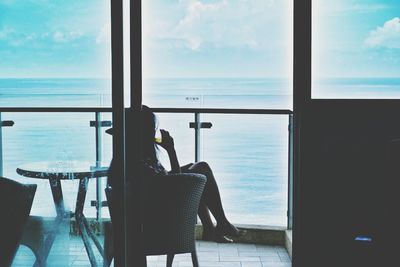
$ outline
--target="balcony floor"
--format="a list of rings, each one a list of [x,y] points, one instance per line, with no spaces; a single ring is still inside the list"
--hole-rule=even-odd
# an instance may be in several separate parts
[[[200,265],[206,267],[290,267],[291,263],[290,258],[285,248],[280,246],[274,246],[234,243],[236,244],[219,244],[211,242],[197,241],[197,249]],[[48,258],[48,266],[56,267],[83,266],[90,266],[82,240],[78,236],[73,236],[65,239],[57,239]],[[12,267],[25,267],[32,266],[34,261],[34,254],[27,248],[22,245],[18,251]],[[192,266],[190,254],[180,254],[175,256],[174,262],[173,266],[178,267]],[[148,267],[157,267],[166,265],[166,255],[154,256],[147,257]],[[98,266],[102,266],[101,261]]]

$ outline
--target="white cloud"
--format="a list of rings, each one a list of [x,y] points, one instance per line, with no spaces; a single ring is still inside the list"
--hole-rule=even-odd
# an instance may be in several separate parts
[[[370,13],[381,12],[384,10],[391,8],[389,5],[383,4],[349,3],[349,0],[338,0],[334,1],[313,1],[313,13],[319,16],[345,16],[357,14],[366,14]]]
[[[28,42],[30,42],[38,38],[36,33],[24,34],[26,33],[20,33],[16,31],[12,28],[8,26],[4,26],[2,30],[0,30],[0,40],[3,40],[4,42],[9,44],[13,46],[20,46]]]
[[[180,20],[177,27],[179,28],[182,27],[188,27],[192,26],[195,21],[201,19],[203,15],[207,15],[207,13],[213,12],[217,12],[222,9],[222,8],[228,4],[226,0],[224,0],[220,2],[207,4],[200,1],[189,1],[188,5],[187,6],[187,12],[185,16],[182,20]]]
[[[276,34],[282,34],[285,21],[290,23],[291,19],[285,17],[287,6],[290,1],[286,0],[274,1],[276,0],[238,0],[234,1],[222,0],[209,1],[199,0],[180,0],[179,5],[182,10],[183,16],[174,23],[169,23],[167,17],[162,23],[159,18],[153,25],[160,25],[160,27],[148,27],[151,33],[145,31],[145,34],[159,40],[174,40],[175,44],[179,46],[183,43],[188,48],[192,50],[198,50],[207,45],[215,47],[244,47],[252,49],[269,46],[276,40],[283,38],[278,38]],[[259,34],[262,30],[263,34]]]
[[[67,32],[57,31],[53,33],[53,40],[56,42],[62,43],[63,42],[68,42],[73,41],[77,39],[83,35],[83,33],[78,31],[73,31]]]
[[[0,4],[8,5],[12,5],[20,3],[24,3],[28,2],[39,5],[48,4],[49,2],[49,0],[0,0]]]
[[[104,24],[97,36],[96,39],[96,43],[99,44],[106,43],[110,43],[111,41],[111,24],[109,23],[105,23],[107,24]]]
[[[365,41],[366,45],[370,47],[376,47],[395,48],[400,49],[400,18],[396,17],[384,23],[383,27],[378,27],[375,30],[371,31],[368,37]]]
[[[368,13],[380,11],[384,10],[389,8],[389,6],[384,4],[352,4],[354,5],[347,6],[345,10],[341,10],[344,12],[353,13],[355,12],[360,13]]]
[[[1,30],[0,31],[0,40],[6,40],[14,31],[13,29],[7,26],[6,26]]]

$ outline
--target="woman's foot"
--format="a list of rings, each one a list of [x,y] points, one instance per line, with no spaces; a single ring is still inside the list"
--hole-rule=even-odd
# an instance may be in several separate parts
[[[241,231],[235,227],[235,226],[228,222],[224,222],[226,223],[218,224],[216,225],[215,231],[218,235],[223,236],[227,235],[228,236],[232,236],[236,237],[240,235],[241,233]]]
[[[220,235],[215,232],[215,230],[205,230],[207,231],[203,231],[202,238],[202,240],[206,241],[210,241],[220,243],[232,243],[233,241],[233,240],[223,235]]]
[[[217,235],[214,237],[214,241],[218,243],[233,243],[233,240],[225,236]]]

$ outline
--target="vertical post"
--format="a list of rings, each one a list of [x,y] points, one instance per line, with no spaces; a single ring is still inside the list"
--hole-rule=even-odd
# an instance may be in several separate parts
[[[300,157],[302,146],[301,128],[303,112],[305,108],[311,101],[311,58],[312,54],[311,50],[312,36],[312,0],[298,0],[293,1],[294,7],[294,45],[293,76],[293,153],[293,199],[295,200],[293,203],[293,242],[292,261],[293,267],[307,266],[307,257],[314,257],[310,251],[310,245],[307,241],[308,239],[307,234],[304,228],[307,223],[308,218],[304,211],[306,207],[304,203],[307,188],[304,188],[304,180],[301,174],[302,172],[301,166],[304,159]]]
[[[1,111],[0,114],[0,176],[3,176],[3,148],[2,143],[3,145],[2,131],[3,126],[2,123]]]
[[[200,123],[201,125],[200,117],[200,113],[195,113],[195,134],[195,162],[199,162],[201,159],[201,136],[200,132],[201,130]]]
[[[101,113],[96,111],[95,116],[95,120],[96,142],[96,167],[100,167],[101,166],[102,156],[102,146],[101,117]],[[101,224],[102,216],[102,181],[102,177],[98,177],[97,179],[96,177],[96,217],[97,221]]]
[[[130,58],[131,84],[130,88],[131,98],[131,107],[129,110],[130,117],[126,129],[126,134],[129,138],[126,139],[126,159],[129,164],[126,165],[126,174],[129,179],[129,188],[127,188],[127,222],[129,226],[126,233],[127,237],[127,250],[129,253],[127,256],[127,266],[143,267],[147,266],[146,257],[143,250],[143,245],[142,234],[143,226],[142,221],[143,211],[141,202],[143,197],[142,183],[140,171],[140,163],[141,139],[142,139],[141,132],[135,125],[140,121],[140,114],[142,106],[142,0],[130,1]]]
[[[287,227],[288,229],[292,229],[293,225],[293,140],[293,115],[291,114],[289,115],[288,138],[288,206],[287,219],[288,219],[287,223]]]
[[[114,266],[119,266],[123,267],[128,266],[126,263],[127,254],[131,252],[127,250],[126,244],[127,240],[126,233],[127,229],[125,212],[126,208],[125,191],[126,177],[125,144],[125,121],[124,98],[124,87],[123,48],[123,9],[122,0],[114,0],[109,2],[111,3],[111,46],[112,52],[111,56],[112,60],[112,117],[114,133],[113,134],[113,162],[114,166],[113,175],[115,179],[112,186],[113,194],[113,200],[115,208],[114,212],[115,216],[112,219],[112,225],[114,232],[114,238],[113,242],[114,250]]]

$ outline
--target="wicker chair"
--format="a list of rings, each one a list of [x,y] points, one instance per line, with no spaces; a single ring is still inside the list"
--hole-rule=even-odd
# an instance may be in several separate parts
[[[191,253],[193,266],[199,267],[196,251],[195,240],[195,226],[198,209],[201,197],[206,181],[206,176],[199,174],[173,174],[175,175],[161,176],[157,176],[152,178],[144,179],[143,210],[143,249],[145,255],[163,255],[167,254],[167,267],[172,266],[173,259],[175,254],[186,253]],[[113,255],[111,241],[112,243],[112,234],[110,228],[106,228],[105,241],[105,266],[109,266]],[[109,205],[112,221],[113,219],[113,209],[112,192],[111,188],[107,188],[106,193]]]
[[[20,243],[24,228],[29,216],[34,196],[36,191],[37,185],[25,185],[12,180],[0,177],[0,208],[2,217],[0,231],[0,266],[11,266]]]

